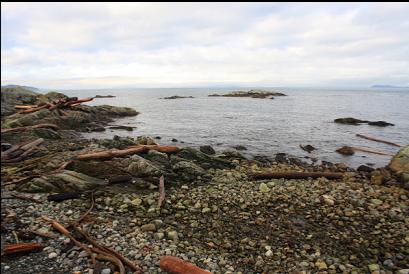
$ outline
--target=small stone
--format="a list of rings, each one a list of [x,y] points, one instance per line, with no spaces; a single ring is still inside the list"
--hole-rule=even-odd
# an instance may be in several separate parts
[[[111,273],[111,269],[109,268],[105,268],[107,269],[103,269],[101,272],[101,274],[110,274]]]
[[[304,261],[300,263],[300,266],[305,268],[309,266],[309,262],[305,261]]]
[[[206,207],[202,209],[202,213],[207,213],[211,211],[211,209],[207,207]]]
[[[270,257],[273,256],[273,251],[269,250],[267,250],[265,254],[266,257]]]
[[[263,193],[266,193],[270,191],[269,187],[264,183],[261,183],[259,187],[259,191]]]
[[[88,255],[89,254],[85,251],[81,251],[78,256],[80,258],[87,257]]]
[[[6,270],[10,269],[10,266],[6,266],[8,265],[4,266],[4,270]]]
[[[401,269],[397,271],[396,274],[409,274],[409,269]]]
[[[154,236],[155,240],[161,240],[165,237],[164,233],[158,232],[159,233],[155,233]]]
[[[178,241],[178,233],[175,231],[169,231],[167,234],[168,239],[175,241]]]
[[[335,204],[334,200],[331,196],[327,195],[322,195],[323,200],[325,203],[326,204],[332,206]]]
[[[384,261],[383,264],[383,265],[387,267],[392,268],[394,265],[393,261],[390,259],[388,259]]]
[[[48,257],[50,259],[56,258],[58,255],[56,252],[53,252],[49,254]]]
[[[376,205],[380,205],[384,203],[380,200],[378,199],[371,199],[371,203]]]
[[[149,223],[151,224],[146,224],[141,226],[141,230],[145,232],[152,231],[156,231],[156,228],[155,224]]]
[[[370,264],[369,266],[368,264],[368,268],[371,272],[375,271],[379,271],[380,268],[378,264]]]
[[[131,203],[136,206],[137,206],[141,205],[142,201],[140,198],[136,198],[132,200]]]
[[[328,268],[326,263],[323,261],[317,261],[315,264],[316,268],[317,266],[319,270],[324,270]]]

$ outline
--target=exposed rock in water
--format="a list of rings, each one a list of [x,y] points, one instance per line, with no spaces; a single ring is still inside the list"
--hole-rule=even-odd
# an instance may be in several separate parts
[[[206,146],[200,146],[200,151],[208,155],[214,155],[216,153],[214,149],[209,145],[204,145]]]
[[[361,172],[365,172],[369,173],[375,170],[374,169],[374,168],[364,165],[360,165],[357,169],[357,171]]]
[[[316,149],[316,148],[310,145],[305,145],[307,146],[300,145],[300,148],[309,153],[310,153],[314,150]]]
[[[237,150],[247,150],[247,148],[246,147],[241,145],[237,145],[237,146],[232,147]]]
[[[120,125],[116,125],[114,126],[110,126],[107,128],[111,129],[124,130],[129,131],[133,131],[135,127],[127,126]]]
[[[195,98],[192,96],[180,96],[174,95],[176,96],[164,97],[160,99],[176,99],[191,98]]]
[[[174,142],[178,142],[178,140],[174,138],[172,138],[171,141]]]
[[[340,148],[335,151],[337,152],[344,155],[353,155],[355,153],[353,149],[354,148],[352,148],[348,146],[344,146]]]
[[[93,98],[113,98],[117,96],[111,95],[97,95]]]
[[[137,139],[137,143],[141,145],[156,145],[156,143],[151,137],[143,136],[138,136]]]
[[[347,118],[339,118],[334,120],[335,123],[346,124],[353,125],[357,125],[361,124],[366,123],[369,125],[384,127],[387,126],[393,126],[395,125],[384,121],[374,121],[362,120],[350,117]]]
[[[130,137],[121,137],[116,135],[111,139],[98,139],[94,141],[101,146],[111,149],[115,148],[116,149],[124,149],[130,146],[134,146],[139,144],[139,142]]]
[[[335,123],[348,124],[353,125],[357,125],[361,123],[366,123],[369,121],[357,119],[355,118],[349,117],[347,118],[339,118],[334,120]]]
[[[371,121],[373,122],[368,122],[368,125],[379,126],[379,127],[394,126],[394,124],[383,121]]]
[[[287,96],[283,93],[277,92],[273,92],[261,90],[251,90],[249,91],[234,91],[227,94],[221,94],[223,95],[217,94],[211,94],[207,96],[212,97],[220,97],[218,96],[225,97],[242,97],[261,98],[261,99],[268,98],[273,99],[274,96]]]

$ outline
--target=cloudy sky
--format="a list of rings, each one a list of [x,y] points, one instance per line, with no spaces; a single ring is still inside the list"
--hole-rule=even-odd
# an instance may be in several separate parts
[[[1,3],[1,83],[29,85],[38,87],[67,89],[74,88],[153,87],[245,86],[310,86],[365,87],[375,84],[409,85],[409,3],[377,3],[343,4],[305,3],[301,4],[265,3],[137,3],[108,4],[88,3]]]

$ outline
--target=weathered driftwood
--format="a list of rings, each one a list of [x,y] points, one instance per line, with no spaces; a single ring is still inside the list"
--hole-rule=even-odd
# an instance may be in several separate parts
[[[392,156],[394,155],[390,153],[377,150],[366,148],[354,147],[344,146],[340,148],[335,151],[337,152],[344,155],[352,155],[357,151],[359,151],[369,153],[386,156]]]
[[[373,141],[387,144],[398,147],[401,147],[401,145],[388,141],[372,137],[363,135],[361,134],[356,134],[356,136],[362,138]]]
[[[41,244],[37,243],[18,243],[14,244],[6,245],[4,249],[4,254],[6,255],[29,252],[42,249],[43,247]]]
[[[32,108],[28,108],[20,112],[21,113],[25,114],[26,113],[32,113],[38,111],[42,109],[48,108],[52,105],[50,104],[44,104],[44,105]]]
[[[23,110],[19,112],[21,113],[32,113],[38,111],[42,109],[47,109],[52,110],[62,108],[79,105],[85,102],[88,102],[93,100],[94,98],[90,97],[82,99],[78,99],[77,97],[70,97],[68,98],[62,99],[51,103],[47,103],[40,105],[16,105],[15,108],[17,109],[21,109]]]
[[[31,142],[18,145],[14,146],[7,150],[3,152],[1,152],[1,163],[17,162],[22,160],[36,151],[38,145],[40,145],[43,141],[44,143],[44,139],[40,138]]]
[[[161,208],[162,204],[165,199],[165,192],[164,181],[164,177],[163,174],[160,178],[159,183],[159,192],[158,207]]]
[[[1,133],[7,133],[18,132],[22,132],[30,129],[39,128],[50,128],[54,130],[58,130],[60,129],[57,125],[53,124],[45,123],[43,124],[39,124],[31,126],[22,127],[18,127],[6,129],[1,129]]]
[[[208,271],[200,268],[179,258],[171,256],[162,256],[160,260],[160,268],[168,273],[173,274],[210,274],[212,273]]]
[[[174,146],[169,146],[149,145],[137,145],[139,146],[130,147],[126,149],[120,150],[111,150],[92,153],[86,154],[78,155],[76,159],[79,160],[101,160],[108,159],[116,157],[124,157],[130,155],[149,151],[150,150],[155,150],[160,152],[169,153],[174,153],[179,151],[179,148]]]
[[[266,179],[277,179],[281,178],[288,179],[298,179],[317,178],[324,177],[328,179],[340,179],[343,177],[343,173],[335,172],[264,172],[262,173],[254,173],[248,174],[249,178],[257,180]]]

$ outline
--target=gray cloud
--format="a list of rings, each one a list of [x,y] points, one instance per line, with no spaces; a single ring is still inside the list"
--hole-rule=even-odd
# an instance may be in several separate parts
[[[367,86],[378,83],[409,85],[409,5],[405,3],[367,3],[355,4],[343,3],[333,4],[311,3],[284,4],[268,3],[168,3],[126,3],[120,4],[108,3],[42,3],[2,3],[2,47],[1,52],[2,84],[13,83],[60,88],[78,88],[136,86],[192,86],[222,83],[235,85],[310,86],[334,85],[341,86]]]

